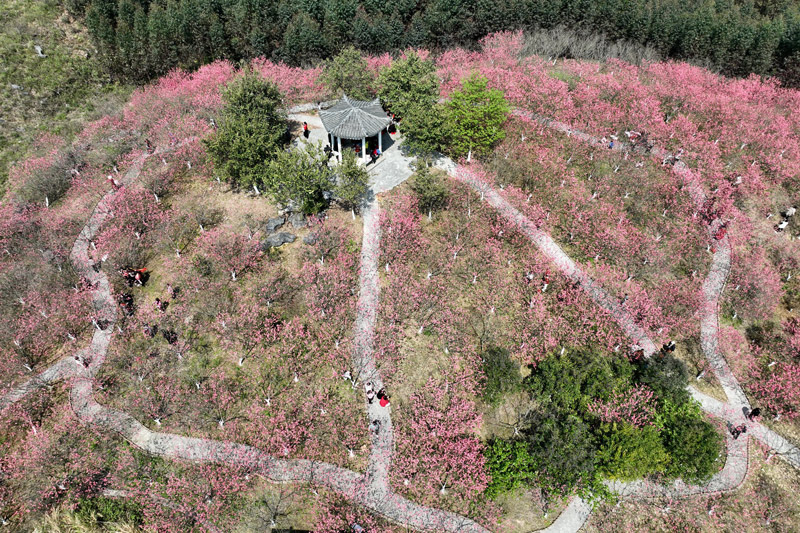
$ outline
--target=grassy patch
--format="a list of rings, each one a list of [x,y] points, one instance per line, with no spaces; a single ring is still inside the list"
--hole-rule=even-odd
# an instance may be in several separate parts
[[[128,98],[131,87],[111,83],[95,59],[95,50],[84,28],[69,17],[57,0],[6,0],[0,4],[0,57],[4,58],[0,65],[0,191],[5,190],[5,184],[11,164],[24,158],[37,138],[46,132],[69,138],[80,129],[85,121],[113,110]],[[41,46],[42,58],[37,54],[35,46]]]

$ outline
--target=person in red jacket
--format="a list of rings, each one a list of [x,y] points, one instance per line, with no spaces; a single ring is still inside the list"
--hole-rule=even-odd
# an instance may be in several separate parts
[[[377,394],[378,400],[379,398],[379,403],[381,407],[385,407],[390,403],[388,397],[385,392],[385,389],[381,389]]]
[[[139,269],[133,270],[134,274],[134,284],[140,286],[144,286],[148,279],[149,279],[149,275],[146,268]]]

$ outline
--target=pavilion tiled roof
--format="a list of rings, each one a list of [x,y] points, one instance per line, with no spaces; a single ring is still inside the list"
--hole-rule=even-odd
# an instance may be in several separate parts
[[[326,130],[333,135],[344,139],[357,140],[376,135],[390,124],[390,119],[382,108],[378,99],[371,101],[360,101],[351,99],[344,95],[342,99],[330,108],[320,111],[320,117]]]

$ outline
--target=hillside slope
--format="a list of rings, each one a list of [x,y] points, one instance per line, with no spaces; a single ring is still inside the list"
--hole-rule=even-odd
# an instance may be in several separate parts
[[[624,502],[600,501],[588,524],[595,531],[679,529],[756,531],[768,523],[789,532],[797,527],[798,445],[800,441],[800,323],[795,315],[800,289],[800,216],[787,212],[800,198],[800,93],[754,77],[735,81],[686,64],[560,61],[525,56],[522,35],[504,32],[483,40],[481,50],[451,50],[433,58],[444,102],[476,71],[505,96],[513,110],[503,125],[503,139],[480,161],[437,159],[434,176],[444,192],[435,208],[421,209],[420,166],[400,150],[404,138],[386,135],[383,158],[368,168],[374,180],[389,169],[400,177],[356,214],[332,204],[321,216],[290,216],[255,187],[240,191],[219,179],[202,140],[215,133],[225,101],[221,90],[242,73],[230,62],[218,61],[191,73],[176,72],[134,92],[123,109],[82,125],[74,138],[49,135],[10,173],[8,193],[0,209],[0,421],[0,517],[24,531],[55,507],[115,508],[106,498],[125,498],[128,521],[160,531],[250,531],[289,526],[334,532],[358,522],[366,531],[523,531],[580,527],[591,510],[588,500],[617,490]],[[260,58],[251,63],[253,71],[278,85],[287,107],[330,97],[317,69],[295,69]],[[313,109],[294,113],[294,149],[311,149],[300,134],[302,121],[310,124],[312,139],[325,138]],[[711,452],[698,478],[691,478],[695,457],[686,450]],[[147,269],[145,283],[126,282],[120,269]],[[366,58],[371,77],[391,60]],[[369,399],[370,387],[388,392],[389,404]],[[743,407],[761,407],[761,419],[745,420]],[[728,425],[734,423],[751,427],[735,439]]]

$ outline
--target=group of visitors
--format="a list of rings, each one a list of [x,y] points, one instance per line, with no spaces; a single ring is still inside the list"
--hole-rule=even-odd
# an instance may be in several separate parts
[[[128,285],[129,287],[138,286],[143,287],[149,279],[149,273],[146,268],[135,269],[129,268],[121,268],[119,271]]]
[[[664,355],[675,351],[677,345],[674,341],[670,340],[669,343],[663,344],[661,349],[661,353]]]
[[[375,164],[383,152],[377,147],[369,151],[370,163]],[[391,119],[390,125],[388,126],[387,131],[391,134],[397,133],[395,123],[400,121],[396,119],[394,114],[387,113]],[[330,144],[326,144],[323,150],[327,156],[328,162],[334,156],[334,152]],[[310,130],[307,122],[303,122],[303,135],[306,140],[308,140],[310,136]],[[358,141],[353,148],[355,152],[359,157],[362,153],[362,144]]]
[[[647,132],[629,131],[625,131],[625,134],[628,138],[632,148],[635,151],[640,151],[646,154],[650,152],[653,147],[653,143],[649,141]]]
[[[734,440],[738,439],[740,435],[747,432],[747,427],[744,423],[736,426],[732,424],[728,423],[728,428]],[[761,410],[757,407],[751,410],[745,407],[743,409],[746,417],[750,422],[754,422],[761,414]]]
[[[129,287],[138,286],[144,286],[149,279],[149,273],[146,268],[135,269],[129,268],[123,268],[118,270]],[[134,315],[136,311],[136,307],[133,294],[129,292],[123,292],[117,299],[120,306],[126,316],[130,317]],[[153,338],[159,333],[159,325],[147,323],[143,327],[143,334],[148,337]],[[175,344],[178,340],[178,336],[176,332],[170,329],[164,329],[160,331],[165,340],[170,344]],[[156,297],[153,305],[159,312],[164,313],[170,305],[170,301]],[[180,289],[167,283],[167,290],[171,300],[176,299]]]
[[[130,317],[135,313],[136,309],[133,296],[130,292],[126,292],[119,295],[118,300],[119,304],[126,316]]]
[[[681,147],[675,154],[671,154],[666,156],[662,159],[662,166],[670,165],[674,165],[680,161],[684,151]]]
[[[736,426],[730,425],[729,430],[734,440],[738,439],[740,435],[747,432],[747,426],[744,424]]]
[[[380,389],[376,394],[373,383],[370,381],[365,384],[366,395],[369,404],[372,404],[375,398],[377,398],[381,407],[385,407],[389,405],[389,399],[385,392],[385,389]],[[378,419],[373,419],[369,425],[369,430],[377,435],[379,433],[381,426],[381,421]]]
[[[168,329],[162,329],[161,332],[164,339],[171,345],[177,344],[178,339],[178,335],[174,330]],[[143,327],[143,333],[146,337],[153,338],[158,334],[159,328],[157,324],[145,324]]]
[[[744,424],[733,426],[732,424],[728,424],[729,431],[735,441],[740,435],[747,432],[747,426]],[[760,408],[757,407],[751,410],[744,408],[746,417],[749,421],[754,422],[760,416],[761,412]]]
[[[390,403],[388,397],[385,392],[385,389],[380,389],[376,394],[373,383],[370,381],[365,384],[365,389],[367,398],[369,404],[372,404],[375,398],[377,398],[381,407],[386,407]]]

